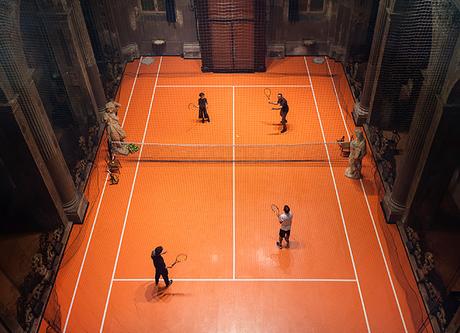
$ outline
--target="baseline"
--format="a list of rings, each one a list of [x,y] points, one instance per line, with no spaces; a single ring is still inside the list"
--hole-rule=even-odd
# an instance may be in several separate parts
[[[281,85],[158,85],[157,88],[308,88],[312,86],[308,85],[285,85],[279,84]]]

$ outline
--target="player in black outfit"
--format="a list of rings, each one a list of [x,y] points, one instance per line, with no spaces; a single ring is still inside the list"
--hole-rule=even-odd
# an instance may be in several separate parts
[[[210,121],[210,119],[207,112],[207,105],[208,103],[204,93],[202,91],[199,95],[198,103],[199,109],[199,119],[201,119],[203,124],[204,123],[206,119],[209,123]]]
[[[155,269],[155,285],[157,286],[159,282],[160,276],[162,276],[166,285],[166,287],[168,287],[174,282],[168,278],[168,271],[166,265],[162,256],[161,255],[163,251],[163,247],[161,246],[157,246],[153,252],[152,250],[151,258],[152,258]]]
[[[280,110],[281,121],[282,127],[281,133],[283,133],[287,131],[287,127],[286,125],[287,121],[286,117],[289,111],[289,108],[287,100],[285,99],[281,93],[276,94],[278,98],[277,102],[273,102],[269,101],[269,103],[275,105],[279,105],[279,107],[275,108],[271,108],[274,110]]]

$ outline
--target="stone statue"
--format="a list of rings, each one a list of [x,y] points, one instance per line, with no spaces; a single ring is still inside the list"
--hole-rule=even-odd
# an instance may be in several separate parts
[[[363,176],[361,175],[362,161],[363,157],[366,155],[366,142],[364,138],[363,132],[359,129],[355,129],[355,134],[356,138],[350,142],[350,147],[349,164],[345,172],[345,176],[355,179],[359,179]]]
[[[110,141],[115,142],[111,145],[114,152],[126,155],[130,152],[129,151],[126,146],[121,143],[126,138],[126,134],[123,128],[120,126],[118,117],[117,115],[120,104],[113,101],[111,101],[106,104],[106,111],[103,116],[103,119],[106,124],[108,136]]]

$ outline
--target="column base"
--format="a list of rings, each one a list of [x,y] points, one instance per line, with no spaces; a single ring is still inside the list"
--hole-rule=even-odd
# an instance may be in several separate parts
[[[368,115],[368,109],[361,106],[360,102],[356,102],[352,113],[354,122],[356,126],[361,126],[367,121]]]
[[[395,224],[400,221],[403,217],[406,209],[406,207],[397,203],[392,200],[391,195],[385,195],[384,199],[380,202],[380,204],[384,213],[386,221],[389,224]]]
[[[69,221],[75,224],[83,224],[87,209],[88,209],[88,201],[85,197],[84,195],[78,194],[78,197],[70,203],[66,205],[64,205],[64,211]]]

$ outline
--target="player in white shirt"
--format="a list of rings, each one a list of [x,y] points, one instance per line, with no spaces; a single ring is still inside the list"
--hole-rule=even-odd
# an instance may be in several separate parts
[[[289,240],[292,221],[293,215],[290,210],[289,206],[285,205],[283,209],[283,213],[282,213],[278,215],[278,219],[280,224],[279,236],[279,240],[276,244],[281,250],[282,246],[282,242],[284,238],[286,242],[286,247],[289,248]]]

